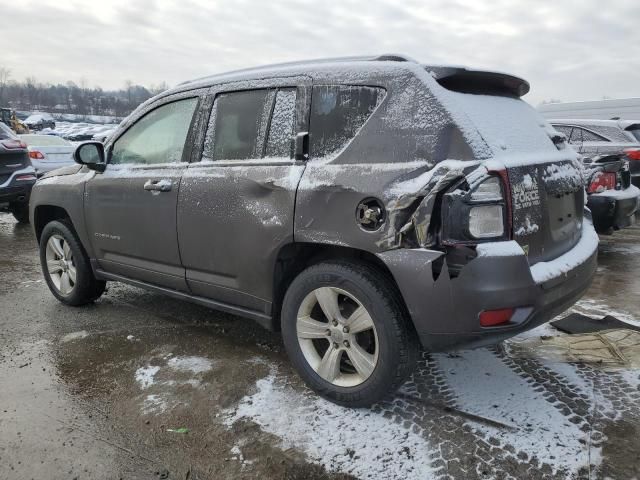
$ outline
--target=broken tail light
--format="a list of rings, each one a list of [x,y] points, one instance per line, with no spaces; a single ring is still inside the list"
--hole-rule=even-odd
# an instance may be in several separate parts
[[[508,197],[505,193],[506,188],[502,176],[496,175],[488,175],[468,186],[468,190],[463,190],[461,184],[444,194],[442,210],[442,242],[446,245],[464,244],[469,245],[474,245],[483,240],[495,240],[509,239],[509,217],[510,213]]]
[[[595,174],[588,188],[587,193],[599,193],[603,192],[607,190],[611,190],[615,189],[617,182],[616,172],[599,172]]]

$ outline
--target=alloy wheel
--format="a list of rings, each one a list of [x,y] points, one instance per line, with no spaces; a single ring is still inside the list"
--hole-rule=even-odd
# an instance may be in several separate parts
[[[375,325],[370,315],[361,302],[350,293],[335,287],[320,287],[309,293],[302,302],[298,310],[296,324],[297,336],[300,347],[307,362],[320,377],[336,386],[349,387],[357,386],[369,378],[377,366],[379,345]]]
[[[68,296],[73,290],[76,284],[77,278],[77,273],[71,249],[68,242],[61,235],[53,235],[47,240],[46,251],[46,259],[47,269],[52,283],[61,295]]]

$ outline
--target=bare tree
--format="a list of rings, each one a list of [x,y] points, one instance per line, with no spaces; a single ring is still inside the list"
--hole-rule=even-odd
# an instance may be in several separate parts
[[[0,104],[1,106],[4,102],[4,92],[7,84],[10,78],[11,73],[10,69],[6,68],[7,67],[0,66]]]

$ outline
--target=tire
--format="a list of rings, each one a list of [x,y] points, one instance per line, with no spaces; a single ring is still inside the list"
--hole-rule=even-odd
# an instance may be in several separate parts
[[[397,290],[387,276],[365,264],[346,262],[321,263],[308,268],[298,275],[287,290],[283,303],[281,320],[284,345],[293,365],[307,385],[321,396],[337,404],[349,407],[366,407],[395,392],[414,370],[419,349],[417,337]],[[327,315],[328,305],[334,305],[339,310]],[[370,324],[374,326],[359,333],[353,333]],[[362,315],[353,315],[358,310]],[[319,298],[324,300],[321,307]],[[350,324],[353,331],[347,330]]]
[[[18,204],[14,204],[10,206],[10,210],[17,222],[21,224],[29,224],[29,207],[28,203],[20,203]]]
[[[102,295],[106,286],[106,282],[97,280],[94,275],[87,255],[71,225],[63,221],[52,221],[45,226],[42,232],[40,240],[40,259],[44,277],[51,292],[60,302],[73,306],[85,305],[92,302]],[[66,272],[67,278],[66,282],[63,277]]]

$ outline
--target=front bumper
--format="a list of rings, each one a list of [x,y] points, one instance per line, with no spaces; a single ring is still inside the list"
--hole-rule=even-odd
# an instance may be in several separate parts
[[[424,249],[408,249],[385,252],[378,255],[385,263],[396,280],[422,344],[428,351],[442,351],[454,349],[479,347],[493,344],[545,323],[575,303],[588,288],[596,271],[598,237],[589,221],[583,221],[582,239],[574,248],[552,261],[539,263],[530,268],[526,255],[515,242],[501,242],[505,247],[501,252],[499,243],[495,243],[491,249],[480,249],[479,255],[464,266],[457,277],[450,278],[445,262],[439,275],[434,279],[433,264],[443,253]],[[507,325],[494,327],[480,327],[479,316],[482,311],[515,308],[515,314]]]
[[[596,231],[600,233],[606,233],[633,225],[635,221],[635,214],[638,207],[638,191],[637,187],[633,186],[625,191],[606,191],[600,194],[592,194],[588,196],[587,206],[591,210],[594,224]]]

